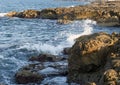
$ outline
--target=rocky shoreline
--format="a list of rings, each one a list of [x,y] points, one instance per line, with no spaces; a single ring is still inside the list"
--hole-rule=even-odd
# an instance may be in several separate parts
[[[70,83],[76,83],[82,85],[120,85],[120,34],[115,33],[109,34],[102,32],[98,33],[96,33],[89,35],[85,35],[80,37],[75,40],[75,44],[71,47],[63,49],[63,54],[62,56],[47,54],[41,54],[37,56],[30,57],[28,62],[30,62],[30,64],[26,66],[22,67],[16,72],[15,76],[15,80],[17,84],[28,84],[35,83],[40,84],[45,78],[49,77],[53,77],[62,76],[62,77],[67,76],[67,82]],[[58,8],[44,9],[40,11],[36,10],[26,10],[22,12],[10,12],[5,16],[10,17],[29,18],[29,19],[34,18],[49,19],[58,20],[59,25],[60,24],[66,24],[70,23],[75,20],[90,19],[94,20],[96,21],[98,25],[105,26],[120,26],[120,6],[109,6],[101,5],[99,6],[95,4],[91,5],[90,3],[90,5],[65,8]],[[50,84],[46,82],[46,85]]]
[[[23,67],[20,69],[18,71],[15,75],[16,82],[19,84],[41,83],[46,77],[68,76],[67,77],[67,82],[70,83],[74,83],[72,82],[82,85],[119,85],[120,83],[120,34],[115,33],[109,34],[102,32],[98,33],[96,33],[89,35],[85,35],[78,38],[76,40],[75,44],[70,48],[65,48],[63,53],[67,54],[65,55],[67,56],[59,56],[48,54],[41,54],[35,57],[30,57],[28,61],[32,63],[28,65]],[[47,65],[45,64],[48,63]],[[45,83],[48,84],[50,83]],[[61,61],[61,65],[60,63]]]
[[[72,22],[73,20],[77,20],[88,19],[94,20],[99,24],[97,25],[104,26],[120,26],[120,6],[118,5],[116,5],[116,3],[120,3],[119,1],[117,2],[116,2],[114,6],[110,6],[109,7],[110,3],[106,3],[105,5],[100,5],[95,3],[83,6],[78,6],[66,8],[65,7],[63,8],[54,8],[44,9],[40,11],[36,10],[26,10],[22,12],[10,12],[6,14],[6,16],[11,17],[27,18],[34,18],[49,19],[57,19],[58,21],[58,23],[62,24],[66,24]]]

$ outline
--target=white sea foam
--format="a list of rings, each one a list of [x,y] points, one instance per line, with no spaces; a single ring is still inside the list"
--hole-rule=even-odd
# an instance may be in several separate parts
[[[43,74],[48,74],[57,73],[58,71],[58,70],[51,67],[48,67],[42,70],[40,70],[40,73]]]
[[[93,28],[92,25],[95,24],[96,24],[96,22],[91,20],[84,20],[81,22],[82,21],[77,21],[80,22],[74,25],[74,22],[72,28],[70,28],[70,29],[74,28],[72,29],[76,30],[80,29],[78,30],[82,29],[84,31],[79,34],[74,34],[70,33],[71,31],[67,33],[68,32],[63,33],[64,31],[62,32],[63,34],[62,35],[60,34],[61,35],[56,37],[59,37],[63,35],[65,36],[68,35],[67,39],[63,41],[59,44],[56,46],[52,45],[54,44],[40,43],[36,43],[38,44],[32,43],[24,43],[24,45],[22,45],[17,49],[22,49],[33,50],[37,50],[39,52],[44,53],[48,53],[56,55],[60,54],[62,50],[66,47],[71,47],[74,43],[75,41],[74,40],[79,37],[83,35],[87,35],[92,33]]]
[[[4,17],[7,13],[0,13],[0,17]]]
[[[47,44],[40,43],[38,44],[27,43],[25,44],[18,49],[22,49],[26,48],[28,50],[37,50],[38,52],[47,53],[48,53],[56,55],[60,53],[60,52],[63,48],[63,46],[61,45],[55,46]]]
[[[82,29],[84,29],[84,31],[80,34],[72,34],[67,38],[69,39],[67,39],[70,44],[73,45],[74,44],[74,40],[79,37],[83,35],[88,35],[92,33],[93,29],[94,28],[90,25],[96,24],[96,22],[91,20],[84,20],[82,25]]]

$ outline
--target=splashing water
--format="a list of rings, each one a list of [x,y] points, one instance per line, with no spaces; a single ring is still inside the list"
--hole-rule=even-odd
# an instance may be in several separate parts
[[[0,17],[4,17],[7,13],[0,13]]]
[[[81,23],[78,23],[78,25],[77,25],[79,27],[78,25],[80,25],[80,28],[77,29],[80,29],[81,28],[81,29],[83,29],[83,32],[79,34],[71,34],[68,38],[67,40],[68,42],[71,43],[71,47],[74,44],[74,40],[77,38],[83,35],[88,35],[92,33],[93,30],[93,27],[91,26],[96,25],[96,22],[91,20],[83,20]]]

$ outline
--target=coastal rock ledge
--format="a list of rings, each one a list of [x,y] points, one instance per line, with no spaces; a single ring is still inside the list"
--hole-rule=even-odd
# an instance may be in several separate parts
[[[68,64],[68,82],[75,82],[81,85],[120,85],[120,34],[115,33],[109,34],[102,32],[98,33],[96,33],[89,35],[85,35],[78,38],[77,38],[75,43],[71,48],[69,53]]]
[[[105,5],[97,5],[93,3],[94,4],[91,4],[83,6],[78,6],[66,8],[65,7],[61,8],[54,8],[44,9],[40,11],[36,10],[26,10],[22,12],[13,12],[15,11],[7,13],[6,16],[11,17],[27,18],[34,18],[49,19],[57,19],[58,21],[58,23],[63,24],[71,23],[71,21],[75,20],[88,19],[95,20],[99,25],[104,26],[120,26],[120,7],[119,5],[115,5],[118,3],[120,3],[120,1],[116,2],[115,4],[114,6],[109,6],[107,2],[106,4],[105,2]],[[109,3],[109,4],[113,4],[114,3]]]

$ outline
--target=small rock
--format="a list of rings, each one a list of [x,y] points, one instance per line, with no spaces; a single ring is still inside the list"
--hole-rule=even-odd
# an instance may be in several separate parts
[[[43,80],[43,76],[42,76],[38,73],[36,72],[32,72],[28,70],[20,70],[22,71],[18,71],[15,76],[16,81],[18,84],[22,84],[35,83],[41,82]]]
[[[104,85],[117,85],[112,83],[118,82],[117,81],[118,79],[118,75],[116,71],[112,69],[107,70],[104,74],[104,75],[103,79],[104,83],[108,83]],[[113,84],[108,84],[111,83]]]

